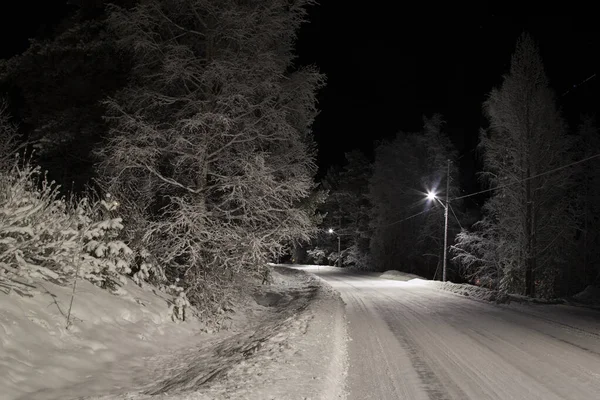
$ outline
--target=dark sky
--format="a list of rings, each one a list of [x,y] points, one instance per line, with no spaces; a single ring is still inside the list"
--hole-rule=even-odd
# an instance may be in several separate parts
[[[551,85],[559,95],[598,71],[599,38],[597,21],[593,13],[576,16],[541,16],[527,17],[501,16],[491,13],[473,13],[455,16],[424,13],[402,13],[393,2],[375,2],[378,6],[368,9],[363,1],[354,6],[349,1],[342,7],[334,0],[322,0],[321,5],[312,8],[309,17],[311,22],[302,28],[297,46],[301,63],[316,63],[328,77],[328,85],[320,95],[321,114],[314,125],[319,147],[319,164],[322,170],[332,164],[343,162],[343,153],[356,147],[370,152],[374,140],[393,136],[400,130],[418,130],[422,125],[422,115],[438,112],[444,115],[452,139],[461,152],[466,153],[462,160],[463,180],[468,189],[474,187],[472,176],[475,154],[471,151],[476,143],[479,130],[483,123],[481,105],[487,93],[501,82],[502,74],[506,72],[518,37],[524,30],[532,34],[539,44]],[[597,77],[561,98],[561,104],[569,116],[578,115],[579,110],[589,112],[599,107]]]
[[[47,36],[69,10],[66,0],[48,0],[36,2],[24,0],[25,1],[0,1],[0,58],[5,58],[23,51],[27,48],[29,38]]]
[[[532,34],[539,43],[551,85],[560,95],[598,71],[600,48],[597,19],[594,13],[584,10],[577,16],[505,16],[474,10],[454,15],[401,10],[398,2],[374,1],[371,6],[364,2],[344,2],[342,7],[339,0],[321,0],[321,5],[310,7],[309,22],[300,31],[297,47],[300,64],[314,63],[327,75],[328,83],[319,96],[321,113],[315,122],[314,129],[319,147],[318,163],[323,173],[330,165],[343,162],[343,153],[358,147],[369,153],[375,140],[392,137],[400,130],[410,131],[420,129],[423,114],[443,113],[453,141],[464,155],[461,166],[464,171],[463,182],[469,190],[474,183],[469,174],[474,170],[474,154],[471,150],[476,143],[479,129],[483,125],[481,106],[483,100],[492,87],[500,83],[502,74],[507,70],[517,37],[525,30]],[[0,34],[3,39],[0,51],[0,58],[25,50],[27,37],[48,33],[66,11],[66,0],[49,0],[35,5],[35,13],[31,12],[32,3],[0,4]],[[598,76],[560,98],[560,104],[572,123],[580,112],[590,112],[600,107]]]

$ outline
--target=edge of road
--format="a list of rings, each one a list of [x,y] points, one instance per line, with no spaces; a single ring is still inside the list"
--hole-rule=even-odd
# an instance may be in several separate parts
[[[310,274],[318,279],[323,289],[325,296],[318,298],[311,305],[314,311],[316,326],[325,328],[326,336],[331,339],[331,344],[332,356],[329,363],[329,367],[325,379],[325,385],[323,399],[346,399],[346,381],[348,370],[348,355],[347,348],[348,336],[345,304],[341,297],[340,293],[324,280],[316,275]],[[311,333],[320,336],[324,334],[323,330],[319,329]]]
[[[297,270],[311,277],[318,283],[319,289],[316,296],[308,305],[306,311],[312,316],[302,341],[305,352],[309,351],[315,354],[320,354],[319,361],[314,367],[315,373],[320,373],[320,381],[319,399],[326,400],[343,400],[347,398],[346,387],[346,381],[348,370],[348,358],[347,343],[349,339],[348,334],[345,304],[339,292],[326,281],[320,277],[299,267],[301,265],[279,265]]]

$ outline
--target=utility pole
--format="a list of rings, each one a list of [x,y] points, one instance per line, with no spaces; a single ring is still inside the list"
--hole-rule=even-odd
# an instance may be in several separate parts
[[[341,267],[341,237],[338,233],[337,237],[338,241],[338,267]]]
[[[450,161],[448,158],[447,171],[446,190],[445,213],[444,241],[443,264],[443,282],[446,282],[447,278],[447,244],[448,224],[449,192],[450,168]]]

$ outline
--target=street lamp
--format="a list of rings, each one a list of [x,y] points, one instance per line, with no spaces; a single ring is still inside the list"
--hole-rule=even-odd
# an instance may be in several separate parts
[[[444,207],[445,213],[444,241],[443,256],[443,266],[442,279],[445,283],[447,274],[446,275],[447,267],[447,243],[448,221],[448,197],[446,194],[446,205],[437,197],[435,193],[431,192],[428,192],[427,199],[432,201],[436,200]]]
[[[340,235],[336,234],[338,242],[338,258],[337,260],[338,268],[341,264],[341,239]],[[335,231],[332,229],[334,228],[329,228],[328,231],[329,234],[335,234]]]
[[[447,277],[447,244],[448,222],[448,214],[449,202],[448,198],[449,194],[449,178],[450,164],[450,160],[448,160],[448,168],[446,184],[446,195],[445,204],[438,198],[435,192],[428,191],[427,195],[427,199],[431,201],[437,200],[444,207],[445,213],[444,241],[443,258],[443,264],[442,281],[446,283]]]

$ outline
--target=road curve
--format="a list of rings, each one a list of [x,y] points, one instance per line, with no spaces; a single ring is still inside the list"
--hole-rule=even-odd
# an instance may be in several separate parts
[[[352,274],[335,267],[299,267],[323,278],[339,291],[346,304],[349,340],[348,344],[349,366],[347,382],[348,399],[409,399],[413,400],[424,399],[504,399],[600,399],[600,312],[565,306],[497,306],[434,289],[424,281],[402,282]]]

